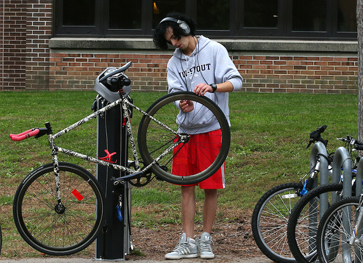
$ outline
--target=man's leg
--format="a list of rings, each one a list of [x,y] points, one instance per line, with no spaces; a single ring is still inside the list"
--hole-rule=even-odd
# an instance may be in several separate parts
[[[186,236],[192,238],[194,237],[194,223],[196,210],[195,199],[195,186],[182,186],[182,217],[184,233],[186,233]]]
[[[217,209],[218,203],[217,189],[205,189],[205,198],[203,210],[203,232],[211,233],[215,218]]]
[[[165,257],[167,259],[175,259],[190,258],[194,258],[198,256],[197,245],[195,240],[193,239],[194,235],[194,228],[195,206],[195,199],[194,194],[195,186],[182,186],[182,217],[184,232],[181,237],[177,245],[172,252],[166,254]]]
[[[200,239],[197,239],[198,246],[199,252],[200,257],[204,259],[211,259],[215,257],[214,253],[213,253],[211,245],[212,241],[212,237],[210,236],[214,222],[216,214],[217,206],[217,189],[205,189],[205,200],[203,210],[203,233]]]

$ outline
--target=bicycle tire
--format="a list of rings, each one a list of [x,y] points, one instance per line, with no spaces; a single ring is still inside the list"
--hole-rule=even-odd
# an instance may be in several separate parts
[[[19,232],[25,241],[35,249],[46,254],[58,256],[69,255],[80,251],[92,243],[101,229],[103,221],[104,207],[104,200],[100,185],[96,178],[85,169],[76,165],[68,163],[59,163],[61,201],[65,209],[56,212],[58,202],[56,196],[53,164],[47,164],[32,171],[22,182],[19,186],[15,195],[13,207],[13,211],[15,224]]]
[[[316,249],[316,235],[319,222],[322,215],[320,212],[320,196],[326,192],[330,206],[337,199],[339,200],[343,186],[342,184],[326,184],[328,185],[323,185],[311,190],[304,196],[300,200],[293,209],[288,222],[287,233],[288,242],[291,252],[297,261],[298,262],[315,262],[318,256]],[[337,193],[333,200],[333,194]]]
[[[347,197],[332,205],[324,214],[319,225],[317,235],[317,248],[320,262],[345,262],[349,263],[354,262],[362,262],[363,249],[362,238],[362,230],[358,231],[357,238],[352,243],[352,245],[349,244],[350,234],[354,229],[357,217],[356,209],[360,201],[360,197]],[[342,254],[343,246],[346,252],[347,251],[343,258]],[[354,253],[358,251],[361,253]],[[344,242],[342,241],[344,236]]]
[[[176,175],[172,174],[172,163],[173,159],[178,153],[170,152],[151,167],[151,171],[160,178],[170,183],[186,185],[197,183],[206,179],[216,172],[223,164],[228,154],[230,143],[230,131],[228,122],[224,114],[218,106],[211,100],[204,96],[199,96],[191,92],[176,92],[164,96],[153,103],[146,112],[151,116],[160,121],[163,125],[154,121],[147,115],[143,116],[140,123],[138,133],[138,144],[140,154],[146,166],[150,164],[177,140],[187,134],[188,140],[180,144],[180,147],[187,147],[193,145],[197,145],[193,135],[208,132],[202,125],[198,126],[193,126],[193,131],[188,130],[191,122],[204,118],[205,122],[212,123],[221,130],[220,138],[220,142],[216,143],[209,143],[205,145],[198,144],[199,153],[192,156],[196,161],[206,165],[199,171],[188,171],[182,175]],[[189,100],[193,102],[194,110],[188,113],[182,112],[178,107],[180,100]],[[175,134],[165,127],[169,127],[178,134]],[[212,156],[212,149],[217,153]],[[205,117],[210,115],[212,116],[209,120]]]
[[[261,197],[255,206],[252,217],[252,230],[255,241],[261,251],[269,258],[275,262],[286,263],[296,262],[291,253],[287,244],[286,233],[287,222],[293,207],[300,198],[299,196],[288,198],[283,198],[283,196],[293,194],[302,189],[303,185],[300,183],[285,183],[272,188]],[[282,209],[278,209],[279,206]]]

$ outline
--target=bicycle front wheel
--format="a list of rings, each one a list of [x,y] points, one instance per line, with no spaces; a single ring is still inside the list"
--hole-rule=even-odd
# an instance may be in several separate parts
[[[360,197],[347,197],[336,203],[329,208],[321,219],[317,233],[317,248],[319,255],[319,262],[342,262],[346,263],[359,262],[363,262],[363,241],[362,243],[363,235],[362,226],[360,225],[355,233],[355,226],[357,221],[359,211],[358,209],[360,201]],[[351,235],[356,233],[355,237]]]
[[[252,230],[255,242],[263,253],[268,257],[275,262],[286,263],[296,262],[288,247],[286,235],[287,222],[292,210],[296,203],[301,199],[296,193],[304,186],[300,183],[286,183],[274,187],[268,191],[260,198],[255,207],[252,217]]]
[[[21,235],[28,244],[37,250],[47,254],[59,256],[72,254],[80,251],[85,248],[93,242],[101,228],[103,217],[104,203],[103,198],[98,181],[86,170],[73,164],[65,163],[59,163],[60,182],[56,186],[53,168],[53,164],[48,164],[40,167],[31,172],[22,182],[18,188],[14,199],[13,210],[15,223],[18,230]],[[56,188],[60,190],[61,202],[58,201]]]
[[[138,134],[138,142],[140,154],[144,162],[145,166],[154,163],[151,168],[152,172],[160,178],[172,183],[185,185],[197,183],[209,177],[221,168],[228,154],[230,143],[230,131],[228,122],[224,114],[218,106],[211,100],[204,96],[199,96],[194,93],[188,92],[176,92],[164,96],[152,104],[147,111],[147,115],[144,115],[140,123]],[[182,174],[173,174],[172,169],[173,161],[176,156],[180,157],[182,149],[186,156],[183,156],[185,166],[192,161],[199,165],[197,169],[185,169]],[[191,112],[185,113],[179,109],[179,102],[182,100],[188,101],[194,108]],[[198,136],[194,136],[221,129],[220,132],[213,132],[212,140],[202,142],[197,140]],[[175,143],[179,144],[173,150]]]
[[[301,198],[292,211],[291,215],[288,222],[287,233],[289,247],[297,262],[317,262],[317,254],[316,235],[320,219],[325,211],[322,211],[327,208],[332,204],[340,199],[342,194],[343,186],[342,184],[325,184],[309,191],[305,196]],[[323,203],[324,197],[326,199]]]

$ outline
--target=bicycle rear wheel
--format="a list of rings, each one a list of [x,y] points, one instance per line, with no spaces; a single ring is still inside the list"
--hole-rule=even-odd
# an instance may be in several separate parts
[[[252,230],[255,242],[263,253],[268,257],[275,262],[288,263],[296,262],[288,247],[286,235],[287,222],[292,210],[296,203],[300,200],[300,196],[294,195],[304,186],[300,183],[286,183],[274,187],[268,191],[260,198],[255,207],[252,217]]]
[[[53,168],[53,164],[48,164],[40,167],[31,172],[22,182],[18,188],[14,199],[13,210],[15,223],[18,230],[21,235],[28,244],[37,250],[47,254],[59,256],[72,254],[80,251],[85,248],[93,242],[102,226],[104,205],[103,197],[99,183],[87,170],[73,164],[67,163],[59,163],[60,184],[56,186]],[[57,202],[56,187],[60,187],[61,197],[61,205]]]
[[[322,218],[317,233],[317,248],[319,255],[319,262],[343,262],[347,263],[358,262],[362,262],[363,260],[362,226],[358,226],[356,237],[352,240],[350,240],[355,229],[358,213],[357,208],[360,202],[360,197],[347,197],[338,202],[337,202],[328,209]]]
[[[230,131],[228,122],[224,114],[218,106],[211,100],[204,96],[199,96],[191,92],[176,92],[164,96],[152,104],[147,111],[148,115],[144,115],[140,123],[138,134],[138,142],[140,154],[146,166],[150,164],[155,160],[157,161],[151,168],[152,172],[160,178],[172,183],[185,185],[197,183],[207,178],[216,172],[223,164],[228,154],[230,143]],[[185,171],[185,174],[181,174],[177,175],[172,173],[172,168],[173,158],[178,155],[181,148],[189,149],[191,149],[186,147],[197,148],[199,153],[188,151],[188,160],[195,161],[203,166],[200,170]],[[195,134],[202,134],[220,129],[220,134],[214,136],[213,141],[200,143],[196,141]],[[185,100],[193,102],[194,110],[188,113],[182,112],[179,107],[179,100]],[[177,141],[179,142],[178,148],[165,154],[165,151]],[[152,116],[156,121],[148,116]],[[157,159],[160,155],[162,159]],[[209,129],[212,125],[213,129]]]
[[[321,210],[321,197],[325,194],[328,202],[328,206],[337,201],[340,200],[343,188],[343,184],[326,184],[328,185],[323,185],[309,191],[305,196],[301,198],[292,211],[291,215],[288,222],[287,233],[288,243],[292,253],[298,262],[317,262],[317,253],[316,236],[319,223],[323,213]]]

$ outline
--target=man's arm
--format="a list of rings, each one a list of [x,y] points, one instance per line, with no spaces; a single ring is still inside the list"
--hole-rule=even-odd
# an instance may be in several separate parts
[[[201,83],[195,86],[194,91],[197,95],[201,96],[203,96],[208,92],[213,93],[213,89],[210,85],[203,83]],[[216,84],[217,88],[215,91],[216,92],[230,92],[234,90],[233,84],[229,81],[227,81],[223,83]]]

